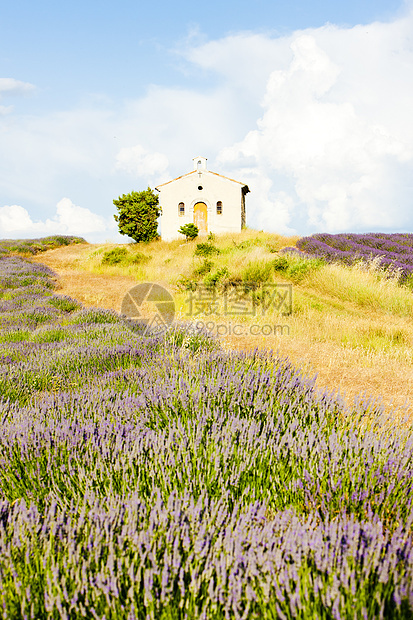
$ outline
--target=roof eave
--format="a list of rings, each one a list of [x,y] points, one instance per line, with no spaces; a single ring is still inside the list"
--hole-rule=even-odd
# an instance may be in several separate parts
[[[174,182],[190,175],[194,174],[196,172],[195,170],[190,172],[175,178],[171,180],[161,184],[159,184],[154,188],[158,191],[160,191],[159,188],[164,187],[164,186]]]
[[[201,174],[211,174],[240,185],[242,186],[242,190],[246,189],[245,193],[249,193],[250,191],[248,187],[245,183],[235,180],[231,178],[209,170],[203,170]],[[169,184],[189,176],[198,173],[197,169],[190,172],[175,178],[167,182],[158,185],[154,188],[159,192],[161,188]]]

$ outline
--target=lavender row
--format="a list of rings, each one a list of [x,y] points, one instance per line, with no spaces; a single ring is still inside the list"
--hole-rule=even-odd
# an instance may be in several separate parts
[[[381,267],[400,270],[403,278],[408,278],[413,272],[413,234],[391,234],[381,233],[359,234],[335,234],[319,233],[308,237],[301,238],[296,245],[299,249],[311,255],[323,258],[329,261],[340,261],[350,265],[359,259],[368,260],[375,257],[381,257]]]
[[[189,494],[172,493],[166,503],[157,493],[146,503],[137,495],[120,502],[109,499],[104,503],[92,495],[62,511],[53,503],[43,512],[22,502],[11,505],[4,501],[0,508],[0,573],[1,577],[0,606],[3,618],[123,618],[127,619],[258,618],[409,618],[413,605],[413,544],[400,527],[392,534],[383,530],[381,522],[363,522],[343,517],[322,522],[312,516],[302,521],[290,509],[270,517],[263,502],[245,507],[239,502],[230,509],[224,497],[218,500],[202,495],[196,500]]]
[[[317,399],[310,384],[306,385],[292,368],[279,363],[277,372],[237,369],[240,359],[224,360],[215,355],[213,371],[200,367],[201,374],[184,378],[182,370],[192,356],[180,357],[180,368],[170,367],[166,359],[159,357],[164,369],[160,372],[146,364],[140,369],[111,372],[91,382],[89,389],[43,397],[34,407],[20,407],[7,402],[2,405],[3,429],[1,440],[0,487],[4,497],[11,501],[24,497],[43,505],[52,497],[64,505],[66,496],[80,498],[85,490],[100,488],[103,495],[124,494],[134,490],[144,496],[159,488],[165,499],[175,490],[188,491],[195,495],[206,490],[216,497],[225,492],[235,500],[242,497],[247,502],[265,499],[274,511],[292,505],[303,514],[317,511],[322,519],[340,511],[361,518],[378,517],[391,528],[393,522],[405,523],[412,511],[412,441],[402,436],[377,432],[361,433],[358,419],[340,423],[336,418],[338,413],[329,401]],[[230,384],[244,385],[246,389],[230,392]]]
[[[56,235],[37,239],[15,240],[0,240],[0,256],[18,252],[20,254],[34,255],[47,250],[67,245],[81,243],[86,243],[84,239],[79,237],[60,235]]]

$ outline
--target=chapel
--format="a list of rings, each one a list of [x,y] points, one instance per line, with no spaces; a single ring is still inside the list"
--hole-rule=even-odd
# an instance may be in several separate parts
[[[245,195],[250,191],[247,185],[207,169],[207,159],[203,157],[195,157],[193,161],[193,171],[157,186],[155,190],[159,192],[159,204],[162,209],[162,214],[160,218],[161,230],[161,238],[166,241],[183,237],[177,230],[184,224],[193,223],[198,227],[200,236],[206,235],[210,232],[217,234],[228,232],[240,232],[246,225]]]

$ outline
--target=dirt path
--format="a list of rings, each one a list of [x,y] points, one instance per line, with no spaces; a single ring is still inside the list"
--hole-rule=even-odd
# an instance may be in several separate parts
[[[82,244],[46,251],[30,259],[34,262],[46,264],[58,274],[58,285],[57,292],[62,295],[66,295],[78,300],[87,307],[98,307],[120,311],[122,299],[126,293],[136,282],[135,278],[122,276],[111,276],[96,274],[79,270],[73,267],[84,252],[86,247]],[[88,248],[90,252],[90,244]]]

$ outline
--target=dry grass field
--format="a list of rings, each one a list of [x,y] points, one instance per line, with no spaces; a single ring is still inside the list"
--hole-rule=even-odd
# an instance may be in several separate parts
[[[268,311],[265,316],[233,317],[230,322],[219,319],[212,326],[211,316],[200,314],[189,318],[193,321],[202,322],[216,332],[218,323],[222,347],[245,350],[267,348],[287,357],[311,376],[317,375],[317,387],[339,393],[349,405],[361,396],[381,402],[397,421],[413,415],[413,293],[393,280],[387,280],[374,263],[364,269],[314,263],[312,269],[302,268],[301,259],[290,259],[291,267],[288,272],[280,272],[274,265],[281,256],[279,249],[295,245],[297,238],[288,238],[247,229],[240,234],[219,236],[210,243],[219,253],[198,257],[193,254],[200,239],[187,243],[181,241],[119,246],[112,244],[83,244],[67,246],[48,251],[31,259],[49,265],[59,276],[59,292],[77,299],[85,305],[120,310],[122,300],[127,291],[138,282],[156,282],[167,287],[174,296],[178,318],[186,321],[190,283],[213,277],[223,282],[227,279],[238,282],[256,279],[263,282],[292,284],[294,310],[287,317]],[[242,335],[230,333],[236,322]],[[257,336],[250,333],[251,325],[256,325]],[[122,251],[117,262],[116,253],[120,247]]]

